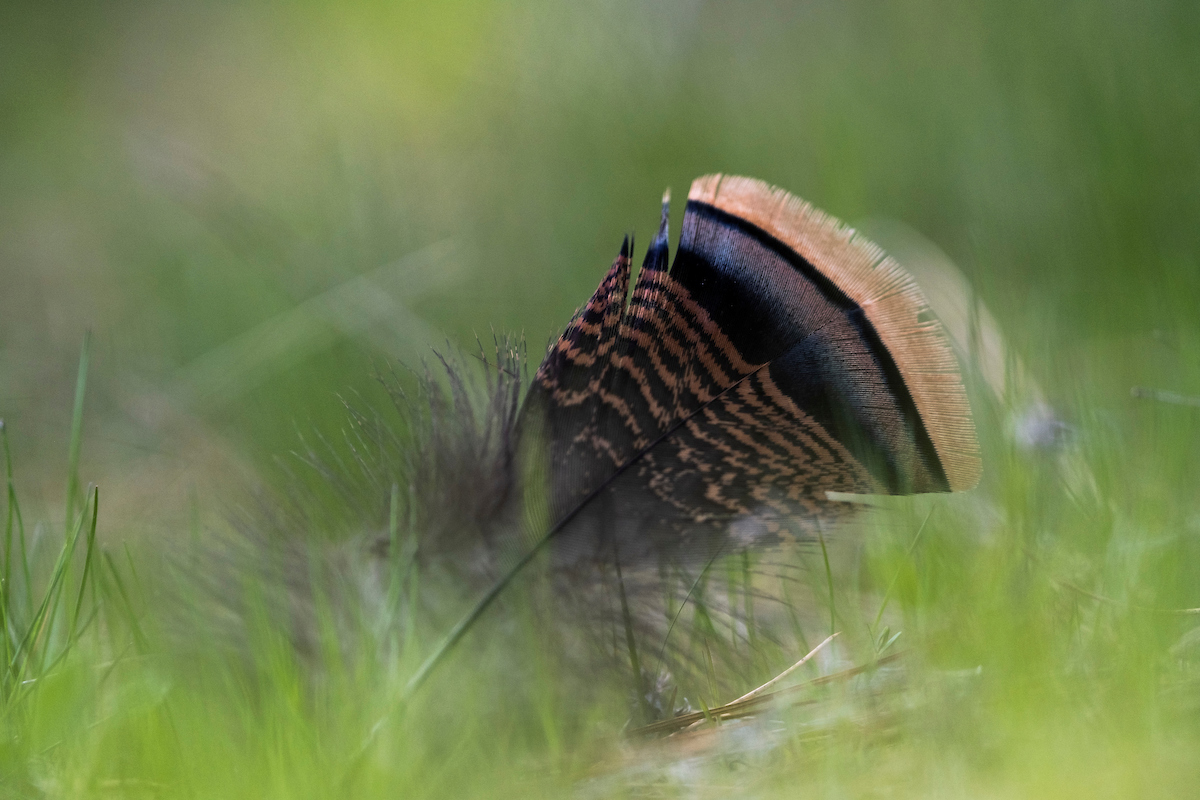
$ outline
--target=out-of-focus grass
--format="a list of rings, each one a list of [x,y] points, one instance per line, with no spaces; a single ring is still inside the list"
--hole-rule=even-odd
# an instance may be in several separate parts
[[[0,396],[26,531],[73,531],[82,504],[63,510],[63,453],[70,451],[75,354],[85,328],[95,332],[80,475],[104,486],[97,538],[110,554],[97,603],[112,605],[62,659],[2,710],[4,790],[16,796],[297,796],[613,794],[635,785],[725,797],[735,785],[782,796],[1188,796],[1196,782],[1198,640],[1200,593],[1200,411],[1129,392],[1135,385],[1200,396],[1200,10],[1193,3],[631,3],[513,4],[456,0],[433,4],[6,4],[0,12]],[[857,538],[830,543],[840,659],[868,661],[882,595],[893,586],[881,624],[900,633],[904,683],[872,695],[870,683],[827,688],[756,740],[772,746],[690,760],[617,736],[629,713],[625,686],[578,678],[515,597],[407,709],[393,710],[405,681],[444,627],[393,643],[367,620],[321,628],[318,658],[295,653],[282,623],[266,612],[240,655],[230,655],[217,620],[181,649],[177,620],[155,601],[180,543],[227,515],[247,480],[275,480],[268,460],[315,429],[334,437],[345,416],[339,393],[384,403],[371,374],[386,358],[415,362],[446,337],[459,344],[491,329],[524,331],[536,353],[592,289],[627,229],[649,234],[661,190],[717,169],[769,179],[851,222],[891,217],[925,234],[961,266],[1068,428],[1053,446],[1019,447],[1011,430],[1026,409],[1016,396],[977,408],[988,457],[986,482],[973,496],[896,502]],[[739,674],[685,688],[693,705],[721,703],[788,664],[827,633],[829,592],[819,552],[804,552],[796,594],[800,632]],[[446,619],[471,599],[429,574],[404,587],[441,597]]]

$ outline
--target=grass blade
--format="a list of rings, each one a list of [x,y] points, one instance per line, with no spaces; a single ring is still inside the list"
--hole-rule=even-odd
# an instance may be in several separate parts
[[[138,623],[136,614],[117,565],[109,553],[105,552],[103,556],[109,568],[107,573],[112,579],[122,603],[127,623],[129,624],[134,643],[139,652],[145,652],[147,648],[147,643]]]
[[[92,507],[92,517],[89,531],[85,546],[84,557],[84,569],[78,591],[76,603],[71,618],[71,625],[68,640],[68,645],[74,640],[76,633],[76,624],[81,611],[94,553],[98,514],[99,500],[98,496],[99,492],[98,487],[92,486],[92,493],[93,498]]]
[[[897,570],[890,583],[886,591],[880,607],[870,629],[872,636],[874,637],[895,586],[899,578],[901,566]],[[910,558],[924,531],[928,522],[932,515],[934,508],[931,508],[926,516],[909,546],[906,552],[906,559]]]
[[[833,578],[825,540],[821,528],[818,528],[818,536],[821,549],[829,592],[830,624],[830,636],[836,634],[836,611]]]
[[[91,334],[89,330],[84,337],[78,369],[72,419],[68,459],[68,482],[65,519],[69,521],[74,515],[79,484],[78,469],[81,448],[82,436],[84,402],[86,391],[87,376],[90,360]]]
[[[8,661],[7,672],[12,680],[9,688],[20,685],[25,676],[32,657],[32,653],[38,641],[42,639],[43,630],[47,630],[48,620],[52,621],[61,593],[63,580],[68,564],[84,522],[85,514],[80,514],[72,532],[64,542],[53,570],[51,580],[40,603],[37,611],[32,618],[15,652]],[[40,664],[44,667],[44,653]],[[46,641],[50,640],[47,634]]]
[[[6,428],[4,420],[0,418],[0,437],[2,441],[5,459],[6,475],[6,517],[4,539],[4,553],[3,582],[0,586],[0,631],[5,632],[3,653],[4,663],[8,661],[10,645],[10,638],[7,634],[11,612],[11,569],[14,515],[14,496],[12,463]]]

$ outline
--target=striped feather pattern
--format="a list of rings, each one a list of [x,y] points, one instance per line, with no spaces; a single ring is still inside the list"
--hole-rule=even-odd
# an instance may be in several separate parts
[[[592,298],[577,314],[539,368],[522,416],[526,437],[539,437],[559,558],[640,561],[654,558],[707,557],[718,549],[783,541],[839,519],[848,506],[826,500],[826,493],[943,491],[971,484],[978,473],[971,422],[955,364],[935,324],[923,320],[919,291],[902,270],[823,215],[765,184],[733,178],[726,196],[720,176],[699,179],[693,187],[675,265],[668,270],[667,206],[627,304],[632,250],[628,239]]]

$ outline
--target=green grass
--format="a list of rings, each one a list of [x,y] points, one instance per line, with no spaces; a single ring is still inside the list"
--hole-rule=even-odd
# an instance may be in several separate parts
[[[409,681],[456,617],[475,599],[445,573],[413,561],[397,485],[387,491],[386,536],[400,545],[383,567],[383,592],[356,596],[324,568],[336,543],[314,541],[300,549],[311,562],[304,615],[277,600],[296,596],[283,561],[261,570],[234,564],[220,586],[240,599],[230,604],[191,579],[214,564],[198,553],[120,563],[96,543],[98,490],[71,498],[72,522],[53,547],[29,545],[10,468],[6,541],[11,543],[2,609],[8,631],[3,706],[5,787],[15,796],[245,796],[249,797],[625,795],[725,796],[729,791],[816,796],[1187,796],[1197,776],[1200,688],[1195,678],[1200,610],[1185,606],[1194,587],[1193,524],[1183,508],[1159,506],[1163,480],[1191,478],[1173,447],[1191,448],[1162,418],[1186,409],[1154,406],[1135,409],[1154,418],[1137,440],[1118,435],[1109,419],[1081,418],[1066,445],[1038,452],[1014,448],[1000,429],[984,427],[985,446],[994,459],[983,489],[967,496],[894,499],[869,514],[862,529],[759,564],[740,555],[713,563],[691,589],[673,641],[701,659],[695,673],[677,672],[678,694],[706,713],[780,672],[834,627],[838,659],[798,674],[800,684],[823,672],[835,680],[804,685],[750,722],[721,724],[715,737],[660,740],[622,733],[638,718],[619,644],[610,663],[563,648],[580,626],[553,614],[552,583],[519,580],[415,693]],[[69,472],[78,466],[82,426],[75,414]],[[83,408],[88,353],[85,343],[75,408]],[[784,591],[769,577],[786,567],[794,579]],[[1160,472],[1133,474],[1124,464],[1158,463]],[[981,419],[1004,410],[977,396]],[[787,614],[763,597],[786,597]],[[242,611],[231,627],[223,615],[234,606]]]
[[[1197,794],[1200,735],[1200,411],[1187,401],[1200,395],[1200,13],[1189,2],[801,3],[320,3],[236,8],[212,1],[167,8],[135,0],[121,4],[6,4],[0,15],[0,394],[5,472],[0,611],[0,795],[18,797],[731,796],[896,797],[1185,797]],[[626,736],[640,722],[624,629],[589,633],[558,604],[540,562],[506,592],[414,695],[405,692],[416,671],[484,590],[451,565],[414,558],[424,532],[399,473],[412,431],[385,414],[396,447],[368,473],[347,411],[389,407],[374,374],[399,361],[419,367],[445,339],[468,350],[490,330],[523,332],[534,354],[589,294],[629,229],[648,239],[664,186],[680,197],[694,176],[719,169],[767,179],[866,229],[899,253],[916,229],[957,263],[1007,339],[1000,396],[970,376],[986,462],[984,484],[968,495],[891,500],[848,533],[775,557],[721,559],[700,576],[680,575],[668,601],[677,703],[709,711],[764,683],[836,630],[837,640],[793,677],[799,682],[894,657],[860,675],[806,686],[757,721],[665,741]],[[1052,446],[1021,446],[1013,426],[1028,410],[1032,381],[1068,428]],[[377,563],[360,544],[383,538],[395,559]],[[638,664],[657,664],[659,648],[635,641]],[[303,465],[311,448],[332,467],[324,476]]]

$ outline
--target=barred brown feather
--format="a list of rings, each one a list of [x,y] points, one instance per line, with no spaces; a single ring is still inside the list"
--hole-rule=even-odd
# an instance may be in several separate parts
[[[541,438],[550,508],[562,557],[638,560],[650,557],[708,556],[715,548],[775,542],[839,518],[847,507],[827,501],[826,493],[946,491],[971,486],[979,476],[973,430],[956,364],[937,323],[924,320],[925,304],[912,279],[873,245],[796,198],[759,182],[711,175],[693,184],[675,264],[667,269],[667,207],[626,306],[631,265],[628,239],[598,289],[548,353],[535,378],[522,418],[524,435]]]

